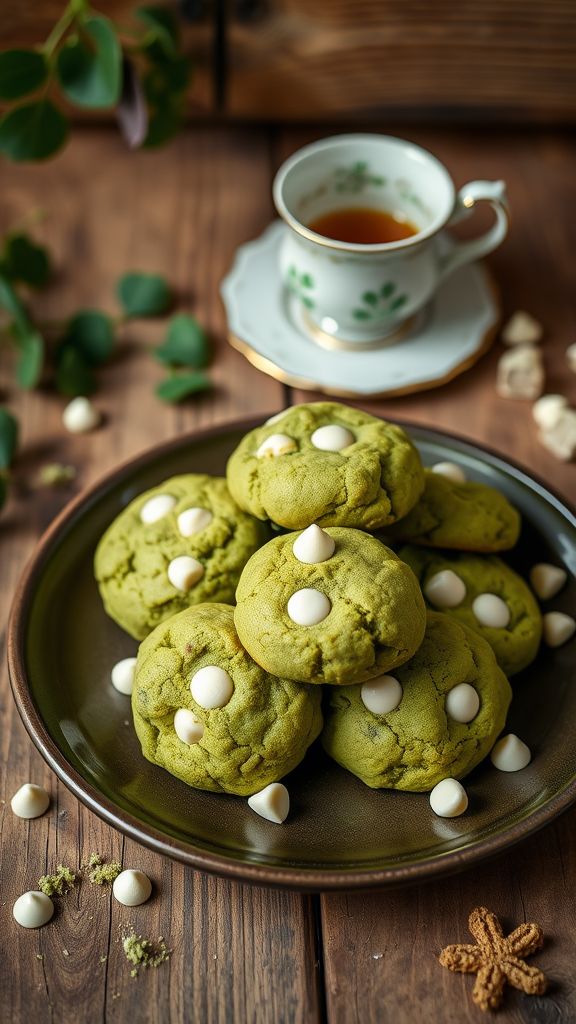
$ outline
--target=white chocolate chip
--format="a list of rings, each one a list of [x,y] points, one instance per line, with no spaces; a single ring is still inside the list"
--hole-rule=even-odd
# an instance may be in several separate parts
[[[140,519],[145,524],[151,524],[163,518],[172,511],[176,503],[176,499],[173,496],[165,494],[160,494],[152,497],[145,503],[140,512]]]
[[[573,372],[576,372],[576,343],[572,343],[566,350],[566,356],[569,367]]]
[[[438,783],[432,790],[429,797],[430,805],[435,814],[441,817],[450,818],[456,817],[465,812],[468,806],[468,796],[463,786],[456,780],[452,778],[447,778]]]
[[[13,917],[20,926],[27,928],[38,928],[48,923],[54,914],[54,905],[51,899],[43,893],[38,891],[28,891],[19,897],[13,905]]]
[[[461,604],[466,595],[466,587],[462,579],[452,570],[448,569],[437,572],[429,578],[423,589],[427,600],[437,608],[454,608]]]
[[[502,340],[506,345],[529,344],[533,344],[540,341],[543,334],[543,330],[542,326],[532,315],[525,311],[519,310],[512,315],[503,329],[501,335]]]
[[[477,690],[469,684],[465,683],[461,683],[452,688],[446,695],[445,706],[446,713],[450,718],[459,723],[468,723],[472,721],[478,713],[480,706],[480,699]]]
[[[361,688],[361,699],[366,708],[374,714],[384,715],[394,710],[400,704],[403,693],[402,686],[396,678],[390,675],[382,675],[363,684]]]
[[[140,905],[146,902],[150,897],[152,890],[152,884],[148,876],[140,870],[132,869],[125,869],[114,880],[112,889],[115,899],[123,905],[131,907]]]
[[[536,594],[540,600],[547,600],[555,596],[562,588],[566,582],[567,578],[567,573],[564,569],[557,566],[546,563],[538,563],[531,568],[529,576],[532,587]]]
[[[204,733],[204,726],[198,717],[191,711],[187,709],[181,708],[176,711],[174,718],[174,728],[177,736],[185,744],[192,745],[200,741]]]
[[[292,594],[287,605],[287,613],[291,620],[300,626],[313,626],[324,620],[331,611],[331,602],[324,594],[313,588],[304,588]]]
[[[540,432],[538,436],[540,441],[554,456],[563,461],[570,461],[576,454],[576,410],[567,408],[560,411],[558,418],[554,426]]]
[[[303,531],[293,544],[293,553],[297,560],[305,564],[315,564],[326,561],[333,555],[335,548],[335,542],[332,537],[318,526],[313,524]]]
[[[117,691],[125,695],[131,695],[133,688],[136,663],[137,659],[134,657],[130,657],[121,660],[115,664],[111,672],[111,680],[112,684]]]
[[[204,568],[200,562],[190,556],[184,555],[173,559],[169,564],[167,572],[170,583],[177,589],[183,592],[186,592],[201,579],[204,573]]]
[[[513,772],[521,770],[527,766],[531,760],[531,752],[527,745],[514,734],[509,734],[499,739],[492,749],[490,756],[492,763],[498,770],[506,772]]]
[[[212,522],[213,518],[212,512],[207,509],[194,507],[185,510],[178,515],[177,522],[179,532],[184,537],[189,537],[205,529]]]
[[[25,819],[33,819],[38,817],[45,813],[50,803],[50,796],[43,787],[30,783],[26,783],[20,787],[11,799],[11,808],[14,814],[19,817]]]
[[[336,424],[331,424],[316,429],[312,434],[310,439],[313,446],[320,450],[327,451],[338,452],[354,443],[355,439],[354,435],[346,428]]]
[[[466,475],[461,467],[455,463],[446,461],[437,463],[431,467],[431,471],[439,475],[446,477],[454,482],[461,483],[466,482]]]
[[[82,433],[91,431],[99,425],[101,418],[100,414],[92,404],[88,398],[79,396],[73,399],[65,408],[62,415],[63,426],[71,433]]]
[[[272,822],[280,824],[284,822],[287,817],[289,812],[290,802],[289,794],[287,789],[282,783],[272,783],[259,792],[249,797],[248,800],[249,807],[262,817]]]
[[[256,458],[270,458],[293,452],[297,450],[297,444],[293,438],[285,434],[272,434],[261,444],[256,453]]]
[[[557,424],[563,410],[568,407],[568,402],[565,396],[556,394],[544,395],[535,402],[532,408],[532,415],[534,420],[542,430],[548,430],[554,428]]]
[[[472,610],[479,624],[485,626],[495,628],[506,628],[510,621],[510,611],[507,605],[499,596],[489,593],[484,593],[477,596],[474,600],[472,606]]]
[[[576,631],[576,622],[572,617],[564,613],[556,611],[546,613],[543,617],[543,637],[546,644],[551,647],[559,647],[570,639]]]
[[[541,396],[544,388],[544,369],[540,350],[532,346],[526,345],[521,345],[504,353],[498,362],[496,390],[500,397],[535,400]]]
[[[193,699],[202,707],[209,710],[225,706],[230,700],[234,691],[234,684],[232,679],[226,671],[219,667],[209,665],[199,669],[191,679],[190,687]]]

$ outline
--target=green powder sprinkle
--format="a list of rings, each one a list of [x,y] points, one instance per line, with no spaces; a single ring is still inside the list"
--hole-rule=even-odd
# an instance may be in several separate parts
[[[113,883],[116,878],[122,871],[122,865],[118,862],[112,861],[106,864],[99,854],[92,853],[86,866],[88,877],[91,883],[101,886]]]
[[[60,896],[64,896],[74,887],[76,880],[76,873],[66,866],[59,864],[55,874],[42,876],[38,882],[38,888],[46,895],[50,897],[55,895]]]
[[[137,934],[132,927],[129,933],[123,934],[122,939],[123,949],[128,962],[134,965],[130,973],[132,977],[137,977],[140,968],[157,967],[168,960],[171,952],[167,947],[163,938],[159,937],[156,943]]]
[[[74,479],[76,475],[76,469],[72,466],[56,463],[51,464],[47,464],[41,467],[38,476],[38,482],[40,486],[51,487],[56,487],[65,485]]]

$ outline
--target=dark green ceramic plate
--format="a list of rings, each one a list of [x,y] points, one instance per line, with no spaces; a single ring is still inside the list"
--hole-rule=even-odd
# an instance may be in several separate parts
[[[28,732],[52,769],[86,805],[129,836],[197,868],[251,882],[303,889],[366,888],[417,880],[455,871],[502,850],[550,822],[576,799],[576,642],[552,652],[544,649],[536,662],[515,681],[515,695],[508,725],[530,745],[534,761],[518,774],[499,773],[486,761],[467,780],[470,808],[463,817],[447,821],[432,814],[427,795],[372,791],[325,757],[317,744],[287,781],[292,804],[289,820],[281,827],[256,817],[243,799],[195,791],[144,760],[129,720],[129,700],[110,687],[109,674],[116,660],[136,653],[136,644],[105,616],[92,574],[93,549],[106,526],[136,494],[174,474],[192,471],[222,474],[227,457],[252,422],[179,439],[150,452],[118,470],[66,508],[43,539],[18,588],[9,629],[9,663],[14,696]],[[551,604],[557,609],[574,610],[576,559],[574,515],[543,487],[498,457],[454,438],[420,428],[409,428],[427,464],[447,459],[461,463],[470,477],[490,483],[502,490],[523,513],[524,533],[510,561],[525,574],[535,561],[546,560],[566,565],[572,581]]]

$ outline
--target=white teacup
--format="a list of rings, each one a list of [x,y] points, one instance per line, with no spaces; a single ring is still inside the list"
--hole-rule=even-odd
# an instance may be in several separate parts
[[[394,137],[371,134],[351,134],[325,139],[300,149],[281,166],[274,180],[273,193],[276,208],[289,227],[280,249],[281,276],[313,337],[329,347],[355,348],[393,342],[413,315],[422,309],[448,275],[459,266],[487,255],[501,244],[509,228],[505,184],[501,181],[472,181],[457,192],[446,168],[430,153],[412,143]],[[312,230],[307,226],[327,213],[357,207],[381,209],[414,225],[417,233],[397,241],[366,244],[334,240]],[[496,217],[494,225],[476,240],[456,243],[441,230],[469,216],[479,200],[490,202]]]

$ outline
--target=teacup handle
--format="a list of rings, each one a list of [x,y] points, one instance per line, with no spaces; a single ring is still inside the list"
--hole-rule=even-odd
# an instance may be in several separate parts
[[[496,216],[495,224],[485,233],[477,239],[461,243],[455,242],[449,253],[441,259],[440,270],[441,280],[449,275],[459,266],[481,258],[493,251],[503,242],[508,230],[509,216],[505,182],[478,180],[467,184],[459,190],[453,212],[448,222],[448,226],[455,224],[471,215],[477,202],[482,201],[489,202]]]

